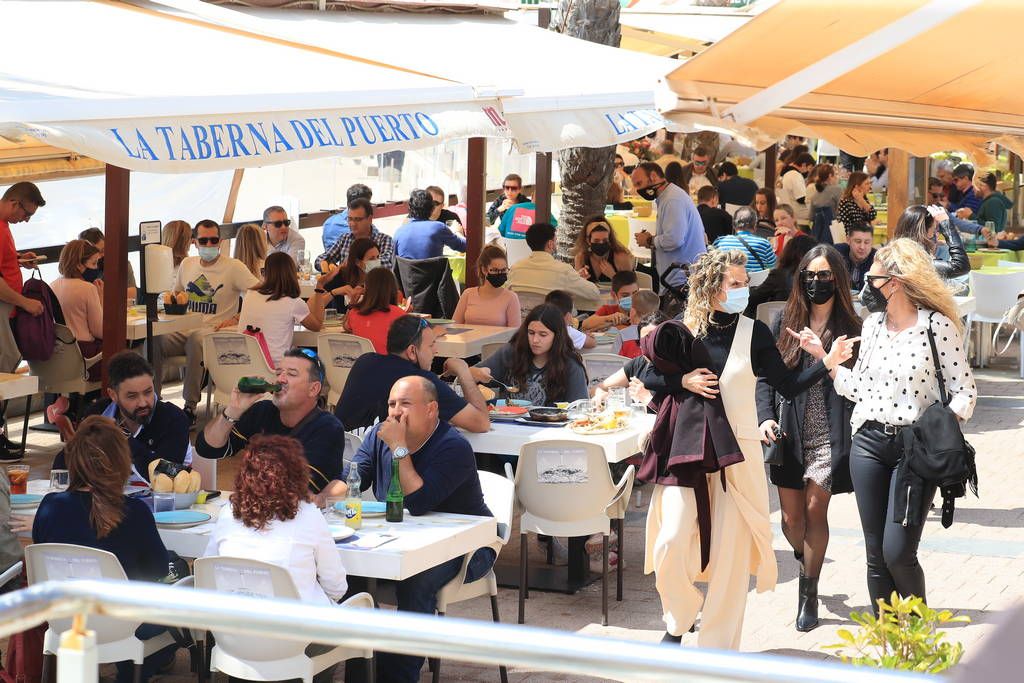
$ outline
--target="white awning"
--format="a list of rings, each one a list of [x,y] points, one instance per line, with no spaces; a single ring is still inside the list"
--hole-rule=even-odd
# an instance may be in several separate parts
[[[200,172],[280,163],[293,160],[333,156],[363,156],[391,150],[433,146],[447,140],[471,137],[510,137],[496,112],[500,107],[495,97],[479,97],[472,86],[424,75],[414,66],[404,70],[327,47],[312,47],[278,36],[267,37],[157,10],[154,5],[98,1],[51,0],[47,2],[9,1],[0,3],[0,25],[41,28],[11,32],[4,42],[6,58],[0,68],[0,135],[15,142],[24,134],[39,142],[129,169],[156,172]]]

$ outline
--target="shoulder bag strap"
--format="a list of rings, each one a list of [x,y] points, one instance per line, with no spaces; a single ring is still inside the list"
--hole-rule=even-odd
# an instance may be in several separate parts
[[[768,270],[767,266],[756,250],[754,250],[746,240],[738,233],[734,234],[744,247],[753,255],[755,259],[758,263],[762,270]]]
[[[933,362],[939,389],[940,399],[943,405],[949,405],[949,398],[946,392],[944,382],[942,371],[938,360],[939,356],[932,328],[932,318],[934,311],[929,315],[928,322],[928,336],[931,349],[932,357]]]

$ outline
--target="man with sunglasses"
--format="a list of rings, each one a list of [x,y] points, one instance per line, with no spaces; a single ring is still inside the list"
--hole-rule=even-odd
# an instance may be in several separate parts
[[[291,222],[284,208],[279,206],[270,206],[263,212],[263,226],[266,231],[269,249],[270,253],[277,252],[288,253],[297,264],[305,251],[305,241],[299,231],[291,227]]]
[[[309,490],[317,496],[317,503],[322,507],[327,498],[343,495],[346,488],[342,480],[343,460],[345,441],[344,429],[336,417],[318,406],[324,379],[324,367],[316,353],[308,349],[292,348],[285,353],[276,370],[280,390],[271,395],[242,393],[233,387],[229,403],[218,416],[210,420],[196,439],[196,452],[203,457],[217,459],[234,455],[243,451],[252,437],[256,434],[290,436],[301,443],[309,466]]]
[[[514,205],[530,202],[530,198],[521,193],[522,185],[522,180],[520,176],[516,174],[510,174],[505,177],[502,187],[502,195],[495,199],[488,209],[487,214],[489,224],[493,224],[502,218],[507,210]]]
[[[704,146],[698,146],[693,151],[690,163],[683,166],[680,182],[683,188],[689,192],[692,197],[696,195],[703,186],[717,187],[718,182],[712,168],[710,154]]]
[[[180,264],[174,288],[175,292],[183,291],[187,294],[189,311],[203,314],[203,326],[190,331],[161,335],[162,357],[186,355],[186,362],[183,395],[186,411],[194,425],[196,407],[201,397],[203,339],[218,329],[233,328],[237,323],[240,297],[259,282],[242,262],[221,253],[219,224],[207,218],[196,223],[193,240],[199,255],[187,257]],[[156,377],[159,385],[163,373],[157,368]]]
[[[654,276],[656,290],[661,275],[674,263],[689,265],[701,254],[706,252],[706,239],[702,220],[689,194],[677,185],[668,183],[661,168],[655,162],[643,162],[634,169],[631,177],[636,193],[645,199],[655,201],[657,209],[655,234],[651,235],[646,229],[636,234],[635,239],[638,245],[652,249],[652,271],[646,270]],[[686,274],[681,268],[671,274],[670,283],[677,286],[686,282]]]
[[[459,358],[450,358],[445,361],[443,375],[455,377],[462,391],[462,396],[457,395],[449,385],[431,371],[436,351],[435,347],[436,333],[426,320],[412,315],[403,315],[392,322],[387,335],[387,354],[369,353],[360,356],[352,367],[334,413],[348,430],[372,426],[377,420],[384,421],[388,416],[388,396],[394,383],[403,377],[414,375],[422,377],[434,384],[437,395],[440,419],[471,432],[487,432],[490,428],[488,407],[465,361]]]

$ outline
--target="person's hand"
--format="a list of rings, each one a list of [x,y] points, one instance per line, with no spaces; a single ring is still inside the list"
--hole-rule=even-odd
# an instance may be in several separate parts
[[[949,216],[944,207],[940,207],[928,207],[928,210],[936,222],[940,224],[949,220]]]
[[[588,266],[584,265],[577,269],[577,273],[581,278],[585,279],[589,279],[590,275],[590,270]]]
[[[600,274],[610,278],[615,275],[616,272],[612,264],[609,260],[601,258],[599,262],[599,266]]]
[[[998,248],[998,239],[993,236],[986,241],[986,245],[991,248]]]
[[[653,398],[652,392],[648,390],[640,379],[634,377],[631,380],[627,391],[633,402],[641,403],[647,406]]]
[[[38,257],[36,253],[32,251],[26,251],[18,253],[18,260],[25,261],[35,261]]]
[[[458,377],[469,371],[469,367],[464,359],[451,357],[445,361],[443,368],[442,376],[453,376]]]
[[[315,285],[315,289],[326,289],[325,285],[333,278],[334,274],[333,269],[323,273],[318,277],[316,278]]]
[[[491,382],[493,378],[492,373],[490,368],[485,366],[481,366],[479,367],[470,367],[469,371],[472,377],[475,382],[485,384]]]
[[[403,413],[399,418],[388,417],[385,421],[381,423],[377,434],[378,438],[386,444],[392,452],[399,446],[407,446],[407,421]]]
[[[592,399],[600,406],[604,406],[609,392],[610,391],[599,385],[595,385],[593,394]]]
[[[28,313],[34,316],[38,316],[42,314],[44,310],[43,303],[35,299],[31,299],[26,297],[20,307]]]
[[[717,375],[705,368],[699,368],[684,375],[682,379],[682,387],[690,392],[709,399],[713,399],[721,392],[717,389],[718,381]]]
[[[786,330],[790,335],[799,340],[800,348],[817,360],[822,360],[826,355],[821,341],[817,334],[812,331],[809,327],[805,327],[799,334],[787,326]]]
[[[824,358],[825,366],[831,369],[835,368],[852,357],[855,344],[860,341],[860,337],[847,338],[846,335],[842,335],[833,342],[828,354]]]
[[[962,207],[955,212],[956,217],[963,219],[968,219],[974,212],[968,207]]]
[[[624,325],[628,323],[628,315],[619,311],[608,316],[607,319],[608,322],[611,326]]]
[[[33,524],[34,518],[30,516],[11,514],[9,518],[9,527],[12,533],[16,535],[24,533],[31,533]]]
[[[222,322],[216,326],[216,330],[220,330],[228,328],[237,328],[239,321],[239,317],[236,315]]]
[[[776,442],[775,431],[779,426],[775,420],[770,419],[763,421],[759,427],[762,442],[767,444]]]
[[[265,398],[266,394],[257,394],[240,392],[237,387],[233,387],[231,392],[231,396],[228,405],[225,409],[229,417],[236,420],[241,418],[250,407],[257,402]]]
[[[645,229],[637,233],[635,237],[635,240],[638,246],[645,247],[649,247],[651,242],[652,238],[651,234]]]
[[[986,227],[982,227],[980,231],[981,236],[990,241],[993,237],[992,231]]]
[[[499,208],[499,211],[505,211],[513,205],[513,199],[505,198]]]

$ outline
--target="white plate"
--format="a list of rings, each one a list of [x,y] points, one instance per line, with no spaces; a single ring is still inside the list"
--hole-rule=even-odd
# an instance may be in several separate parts
[[[355,533],[354,529],[344,525],[330,525],[330,529],[332,537],[335,541],[346,539]]]

